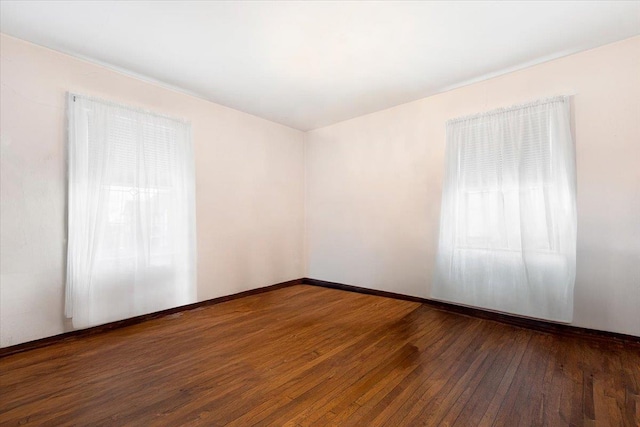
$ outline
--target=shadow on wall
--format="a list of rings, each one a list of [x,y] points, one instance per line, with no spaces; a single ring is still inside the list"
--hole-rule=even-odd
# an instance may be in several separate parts
[[[610,325],[620,332],[636,336],[640,335],[640,311],[634,304],[640,294],[640,258],[637,254],[615,251],[610,249],[590,253],[579,250],[577,254],[577,266],[576,285],[574,289],[574,307],[582,309],[574,312],[574,322],[589,328],[598,329],[600,325]],[[605,297],[612,292],[621,293],[628,295],[625,310],[615,309],[605,303],[612,299]],[[635,317],[636,322],[629,322],[624,320]],[[588,262],[595,259],[599,262]],[[581,235],[578,231],[578,240]],[[635,323],[636,329],[632,328]]]

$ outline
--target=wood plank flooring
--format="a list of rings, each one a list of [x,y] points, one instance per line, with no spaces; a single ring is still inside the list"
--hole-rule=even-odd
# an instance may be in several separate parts
[[[101,425],[312,426],[477,426],[640,426],[640,345],[552,335],[441,311],[417,303],[303,285],[298,285],[157,319],[129,327],[0,358],[0,425]]]

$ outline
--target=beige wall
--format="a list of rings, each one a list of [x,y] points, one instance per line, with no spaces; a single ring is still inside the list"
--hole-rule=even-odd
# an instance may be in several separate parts
[[[573,325],[640,336],[640,36],[546,63],[469,86],[309,132],[306,149],[306,273],[308,277],[429,298],[437,242],[445,146],[445,123],[448,119],[554,95],[574,94],[573,107],[577,152],[578,206],[577,273]]]
[[[0,39],[1,120],[0,209],[0,347],[57,334],[67,330],[63,316],[65,245],[65,91],[76,91],[185,118],[192,122],[196,159],[198,246],[198,301],[305,276],[428,298],[437,239],[444,156],[444,122],[450,118],[558,94],[573,94],[578,174],[578,271],[576,283],[574,325],[640,336],[640,210],[640,36],[307,133],[301,132],[196,98],[165,89],[71,57],[2,35]]]
[[[65,250],[65,91],[71,91],[100,97],[187,119],[192,122],[196,162],[196,194],[198,238],[198,300],[203,300],[301,277],[303,273],[303,133],[259,118],[147,83],[83,61],[3,35],[0,39],[1,119],[0,210],[0,347],[62,333],[66,329],[63,313]]]

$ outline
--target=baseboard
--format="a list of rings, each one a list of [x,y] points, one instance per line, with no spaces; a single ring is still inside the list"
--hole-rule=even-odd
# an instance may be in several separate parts
[[[180,312],[191,310],[291,286],[303,284],[390,298],[422,303],[443,311],[484,319],[543,332],[609,341],[616,341],[640,345],[640,337],[624,334],[590,329],[526,318],[469,307],[418,297],[309,278],[301,278],[225,296],[160,311],[84,329],[67,332],[53,336],[6,347],[0,349],[0,357],[6,356],[51,345],[60,342],[85,337],[163,317]]]
[[[85,329],[76,330],[40,339],[6,347],[0,349],[0,357],[2,357],[26,351],[51,345],[60,342],[89,336],[159,318],[176,313],[221,303],[249,296],[271,291],[291,286],[298,285],[303,283],[303,279],[297,279],[255,289],[249,290],[234,294],[207,300],[191,304],[172,308],[121,320]]]
[[[612,340],[636,344],[640,344],[640,337],[618,333],[591,329],[521,317],[475,308],[434,300],[355,286],[309,278],[305,278],[301,280],[303,284],[360,293],[422,303],[438,309],[464,315],[498,322],[543,332],[609,341]]]

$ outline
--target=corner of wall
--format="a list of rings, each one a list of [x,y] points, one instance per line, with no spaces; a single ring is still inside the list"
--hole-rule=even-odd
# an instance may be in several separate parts
[[[304,132],[302,140],[303,140],[303,214],[303,241],[302,245],[303,251],[303,277],[309,277],[309,246],[308,242],[309,238],[308,233],[308,132]]]

